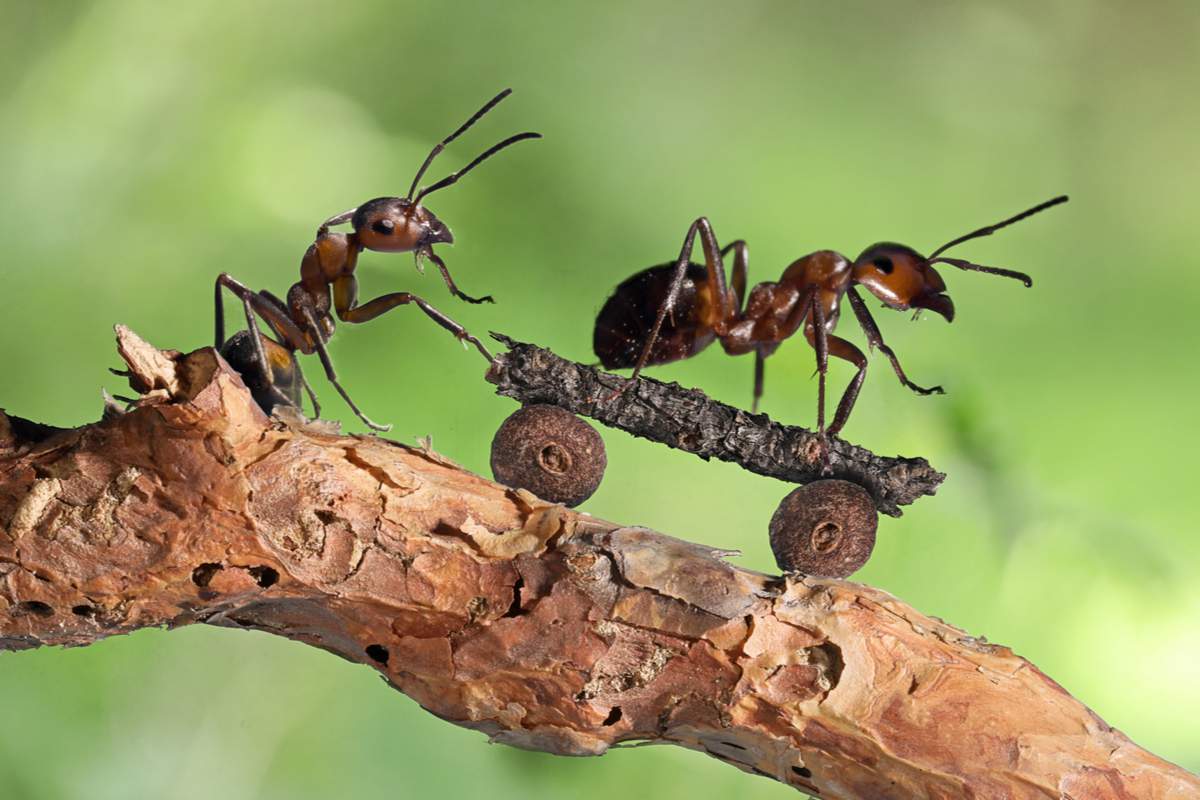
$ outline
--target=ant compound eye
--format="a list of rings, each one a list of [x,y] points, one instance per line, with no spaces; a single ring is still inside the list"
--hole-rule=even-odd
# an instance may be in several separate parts
[[[890,275],[894,269],[894,265],[892,259],[886,256],[880,256],[873,259],[872,262],[877,269],[886,274]]]
[[[391,219],[381,219],[372,224],[372,229],[373,231],[382,235],[392,235],[394,228],[394,224]]]

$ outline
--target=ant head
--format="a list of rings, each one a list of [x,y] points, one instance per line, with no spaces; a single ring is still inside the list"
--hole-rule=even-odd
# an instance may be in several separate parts
[[[969,240],[990,235],[1001,229],[1051,207],[1068,201],[1066,196],[1058,196],[1009,218],[958,237],[936,249],[927,257],[906,246],[893,243],[879,243],[871,246],[860,255],[853,265],[853,281],[864,286],[887,305],[897,309],[929,309],[952,321],[954,316],[954,305],[945,293],[945,283],[932,265],[938,263],[945,263],[960,269],[998,275],[1019,280],[1027,287],[1032,286],[1032,279],[1024,273],[975,263],[963,259],[941,255],[947,250]]]
[[[948,322],[954,319],[954,305],[945,292],[946,286],[941,276],[932,266],[930,260],[905,245],[885,242],[871,245],[856,260],[852,268],[854,282],[862,285],[889,307],[898,309],[927,308],[943,316]]]
[[[508,88],[494,97],[457,129],[434,147],[416,173],[406,197],[378,198],[367,202],[356,209],[351,218],[351,223],[361,245],[370,250],[385,252],[429,251],[432,245],[440,243],[453,244],[453,234],[433,213],[421,205],[422,199],[432,193],[452,185],[481,163],[500,151],[517,142],[540,137],[538,133],[526,132],[511,136],[488,149],[465,166],[431,185],[418,190],[421,179],[437,155],[451,142],[467,130],[511,92]]]
[[[351,220],[351,224],[363,247],[377,252],[407,252],[426,248],[438,243],[453,244],[454,238],[447,226],[426,208],[406,198],[384,197],[371,200],[358,207]]]

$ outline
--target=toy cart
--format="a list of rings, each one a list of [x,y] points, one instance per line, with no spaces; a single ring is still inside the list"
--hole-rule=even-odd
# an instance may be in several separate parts
[[[824,446],[816,431],[776,423],[763,414],[755,414],[712,400],[699,391],[642,377],[629,386],[626,378],[563,359],[548,350],[493,334],[509,351],[496,357],[486,377],[500,393],[524,404],[501,427],[493,443],[492,464],[496,479],[556,502],[577,506],[598,488],[605,465],[603,444],[595,430],[579,416],[709,459],[715,458],[800,486],[783,498],[770,523],[770,543],[780,570],[829,577],[846,577],[865,564],[873,550],[879,513],[900,517],[900,507],[934,492],[945,476],[921,458],[883,457],[834,437]]]

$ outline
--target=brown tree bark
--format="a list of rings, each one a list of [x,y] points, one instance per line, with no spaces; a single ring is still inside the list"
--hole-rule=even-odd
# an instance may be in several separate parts
[[[330,425],[265,418],[233,373],[207,348],[185,356],[158,351],[123,331],[120,347],[144,396],[135,409],[78,429],[58,430],[0,414],[0,650],[87,643],[143,627],[197,623],[257,629],[296,639],[371,666],[434,714],[508,744],[560,754],[598,755],[617,743],[662,742],[683,745],[823,798],[1196,798],[1200,779],[1144,750],[1113,729],[1025,659],[916,611],[885,592],[847,581],[778,578],[732,567],[718,550],[589,517],[468,473],[435,453],[372,437],[342,436]]]

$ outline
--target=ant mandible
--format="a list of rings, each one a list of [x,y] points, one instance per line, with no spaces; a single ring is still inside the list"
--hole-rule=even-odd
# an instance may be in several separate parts
[[[612,396],[621,394],[647,365],[667,363],[694,356],[718,338],[727,354],[756,353],[753,408],[756,413],[763,388],[764,360],[803,326],[804,337],[815,350],[819,376],[818,427],[822,437],[838,434],[846,424],[865,378],[867,358],[853,343],[832,334],[838,322],[842,296],[846,296],[871,349],[876,347],[888,358],[901,384],[921,395],[944,393],[940,385],[925,389],[908,379],[894,352],[886,344],[855,284],[862,285],[888,307],[900,310],[915,309],[914,318],[925,308],[953,321],[954,307],[942,278],[932,266],[937,263],[1020,280],[1028,288],[1033,282],[1027,274],[941,255],[947,250],[969,240],[985,236],[1069,199],[1061,195],[1004,220],[953,239],[927,257],[902,244],[883,242],[869,246],[853,263],[837,252],[822,249],[789,264],[779,281],[759,283],[745,299],[748,247],[740,239],[720,249],[709,221],[703,216],[690,225],[678,260],[646,269],[621,283],[599,312],[594,330],[593,349],[605,368],[635,367],[630,380]],[[840,401],[828,430],[825,424],[825,385],[829,356],[849,361],[858,369]],[[690,263],[693,243],[699,236],[706,264]],[[734,251],[732,282],[727,281],[722,257]]]
[[[443,260],[433,251],[433,245],[454,243],[449,228],[420,203],[425,197],[454,183],[488,158],[517,142],[541,137],[537,132],[516,133],[488,149],[459,170],[418,191],[419,182],[437,155],[512,92],[506,88],[433,148],[417,172],[405,197],[379,197],[324,221],[318,229],[315,240],[302,259],[299,281],[288,290],[286,303],[268,291],[255,292],[226,273],[219,274],[215,287],[215,347],[234,353],[243,369],[251,362],[246,347],[252,345],[260,394],[272,400],[263,407],[279,402],[297,406],[298,382],[306,389],[319,417],[319,404],[299,369],[293,353],[318,354],[327,377],[357,416],[371,429],[385,431],[391,427],[377,424],[362,413],[339,382],[325,345],[336,328],[331,308],[339,320],[352,323],[367,322],[396,307],[412,303],[458,339],[473,344],[490,363],[492,356],[477,338],[419,296],[405,291],[386,294],[360,305],[355,270],[359,253],[364,249],[382,252],[413,252],[419,272],[424,258],[436,263],[452,295],[471,303],[494,302],[490,296],[474,298],[458,290]],[[242,301],[249,331],[256,334],[233,345],[224,341],[224,312],[220,293],[223,286]],[[254,315],[262,318],[273,331],[275,340],[261,334]],[[330,232],[330,227],[349,222],[351,233]]]

